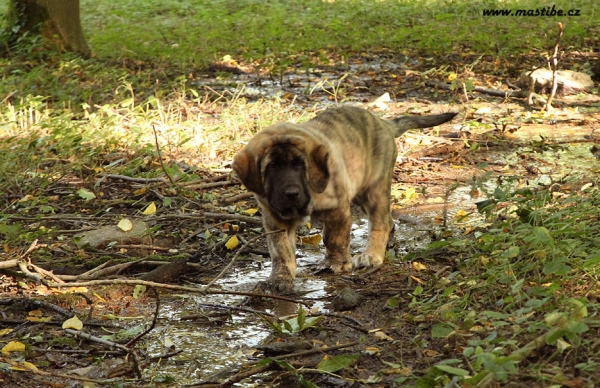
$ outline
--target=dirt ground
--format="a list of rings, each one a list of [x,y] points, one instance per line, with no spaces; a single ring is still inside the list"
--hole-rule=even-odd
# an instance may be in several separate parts
[[[149,287],[136,299],[133,285],[109,284],[116,279],[135,279],[198,287],[215,277],[228,264],[235,252],[227,249],[218,239],[226,233],[236,233],[248,240],[260,234],[260,221],[231,217],[231,208],[252,209],[258,207],[252,198],[230,199],[242,193],[236,180],[218,187],[203,190],[214,198],[201,203],[191,200],[186,205],[190,216],[162,214],[155,217],[149,227],[156,227],[153,240],[131,242],[115,247],[84,250],[76,245],[67,231],[65,241],[40,241],[30,254],[15,251],[12,257],[32,257],[33,264],[59,275],[79,275],[102,266],[110,268],[128,263],[96,278],[107,282],[61,292],[5,268],[0,275],[0,330],[6,330],[2,340],[28,343],[23,359],[35,366],[36,370],[18,371],[5,356],[0,363],[0,380],[5,387],[127,386],[231,386],[240,380],[246,386],[301,387],[310,381],[320,387],[381,387],[402,386],[405,379],[424,373],[441,358],[462,358],[462,347],[478,333],[444,338],[431,338],[431,316],[413,314],[410,305],[417,284],[426,288],[457,268],[453,257],[428,258],[426,269],[415,267],[412,262],[391,261],[375,272],[340,276],[304,273],[326,281],[325,296],[314,299],[301,293],[290,295],[288,301],[256,296],[257,290],[232,290],[248,296],[227,310],[219,306],[189,312],[185,306],[173,313],[191,331],[219,330],[223,332],[240,325],[239,314],[243,316],[241,324],[266,325],[257,314],[292,313],[302,304],[310,316],[323,316],[317,325],[293,335],[272,333],[257,346],[239,346],[244,360],[225,365],[215,374],[181,380],[191,364],[177,359],[178,346],[165,346],[162,355],[149,351],[145,332],[128,333],[124,339],[113,336],[104,343],[97,341],[102,335],[133,327],[129,320],[114,317],[139,317],[145,328],[169,324],[171,317],[155,313],[157,301],[176,309],[184,289],[157,288],[156,296]],[[501,158],[527,142],[512,132],[527,131],[538,124],[528,123],[510,124],[507,130],[501,126],[474,134],[460,132],[461,121],[478,119],[487,124],[499,121],[492,113],[495,109],[517,115],[526,110],[521,102],[509,103],[498,97],[479,97],[476,108],[466,109],[455,122],[442,126],[440,133],[424,133],[398,142],[404,156],[396,166],[395,182],[398,187],[415,189],[415,199],[408,205],[396,201],[393,211],[397,222],[423,230],[423,240],[433,241],[446,231],[442,228],[446,209],[468,205],[448,203],[449,188],[457,182],[468,186],[468,181],[488,169],[499,175],[510,173],[533,179],[539,174],[540,158],[524,155],[513,161]],[[104,200],[77,208],[77,214],[101,214],[92,221],[71,216],[74,204],[62,203],[63,214],[38,218],[19,216],[23,222],[63,231],[96,228],[103,223],[102,211],[109,205],[123,214],[132,216],[140,212],[138,183],[112,178],[103,183]],[[441,99],[438,92],[424,88],[417,98],[401,105],[392,104],[387,114],[429,109],[431,101]],[[324,374],[316,369],[322,360],[340,355],[361,355],[340,371]],[[61,326],[74,312],[80,317],[93,340],[65,334]],[[230,278],[263,265],[255,260],[238,260],[228,272]],[[351,307],[335,306],[336,297],[349,287],[356,295]],[[257,258],[268,256],[264,241],[260,240],[246,248]],[[230,176],[202,171],[206,182],[229,182]],[[160,260],[179,263],[165,272],[149,274]],[[165,365],[181,370],[181,374],[166,378],[154,371]],[[54,187],[57,193],[80,182],[75,174]],[[589,118],[587,123],[565,111],[564,116],[572,118],[563,127],[590,126]],[[465,143],[478,138],[484,151],[474,153]],[[423,221],[422,213],[432,210],[438,212],[437,219]],[[403,241],[391,240],[390,249],[402,251]],[[256,364],[266,356],[286,363]],[[326,309],[311,313],[316,302],[325,303]],[[160,196],[145,193],[145,200],[160,200]],[[374,88],[370,97],[376,97],[380,88]],[[192,314],[201,315],[193,319],[181,318]],[[158,182],[153,190],[164,191]],[[30,268],[32,275],[44,273]],[[224,215],[209,218],[206,213]],[[455,140],[452,134],[466,137]],[[224,336],[221,347],[229,340]]]

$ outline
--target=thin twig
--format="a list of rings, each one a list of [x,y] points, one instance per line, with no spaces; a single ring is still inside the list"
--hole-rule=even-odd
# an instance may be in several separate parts
[[[230,306],[213,304],[201,303],[196,304],[200,307],[238,311],[273,317],[277,315],[263,311],[259,311],[249,308],[237,306]],[[205,317],[204,315],[194,314],[196,315],[188,315],[180,317],[180,320],[192,320]]]
[[[160,304],[160,300],[159,295],[155,287],[151,287],[149,288],[153,291],[156,302],[155,310],[152,322],[150,326],[145,330],[130,341],[125,345],[127,348],[131,348],[137,341],[153,330],[156,325],[157,319],[159,314]]]
[[[558,26],[559,30],[558,35],[554,49],[553,54],[550,60],[550,62],[552,69],[552,89],[545,106],[544,110],[548,111],[552,109],[551,103],[556,93],[558,82],[557,78],[558,62],[558,52],[560,43],[563,33],[563,25],[559,21]]]
[[[283,229],[279,229],[281,230],[266,232],[253,238],[246,242],[236,253],[233,257],[229,264],[215,277],[202,289],[205,291],[209,289],[225,272],[229,270],[238,257],[246,247],[260,238],[267,235],[276,233],[280,233],[286,231]]]
[[[152,182],[168,183],[168,180],[165,179],[161,177],[151,178],[145,178],[131,177],[123,175],[115,174],[105,174],[101,176],[101,179],[109,178],[112,179],[118,179],[132,182],[141,183],[154,183]]]
[[[158,141],[157,133],[155,124],[152,126],[153,130],[155,139],[155,143],[158,156],[161,166],[163,170],[170,182],[174,187],[175,183],[173,179],[167,170],[164,164]]]
[[[183,187],[193,186],[205,183],[215,182],[223,180],[225,180],[228,178],[229,174],[223,174],[216,176],[202,179],[184,182],[180,182],[178,186]]]

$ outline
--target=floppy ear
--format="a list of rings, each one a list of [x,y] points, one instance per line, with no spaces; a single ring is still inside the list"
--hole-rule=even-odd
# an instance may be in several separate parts
[[[265,194],[261,177],[260,160],[262,155],[259,157],[248,150],[247,146],[235,155],[232,165],[233,170],[236,172],[239,178],[249,191],[253,192],[260,196],[264,196]]]
[[[329,171],[328,167],[329,151],[327,147],[321,144],[314,148],[310,153],[308,165],[308,184],[313,191],[317,193],[322,193],[327,187],[329,180]]]

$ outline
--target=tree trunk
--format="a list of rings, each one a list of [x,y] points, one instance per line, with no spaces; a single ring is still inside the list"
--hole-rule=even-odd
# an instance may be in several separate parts
[[[91,51],[84,38],[80,21],[79,0],[9,0],[8,24],[10,43],[16,43],[18,39],[26,33],[41,35],[57,45],[58,50],[76,52],[86,56],[90,55]]]

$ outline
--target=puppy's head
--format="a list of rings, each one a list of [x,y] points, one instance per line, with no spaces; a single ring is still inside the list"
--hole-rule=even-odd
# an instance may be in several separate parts
[[[310,215],[311,194],[324,192],[329,180],[329,171],[327,165],[329,150],[327,146],[322,144],[304,130],[292,124],[286,123],[272,126],[257,134],[234,158],[232,166],[240,179],[249,190],[266,199],[271,209],[283,220],[291,220]]]

